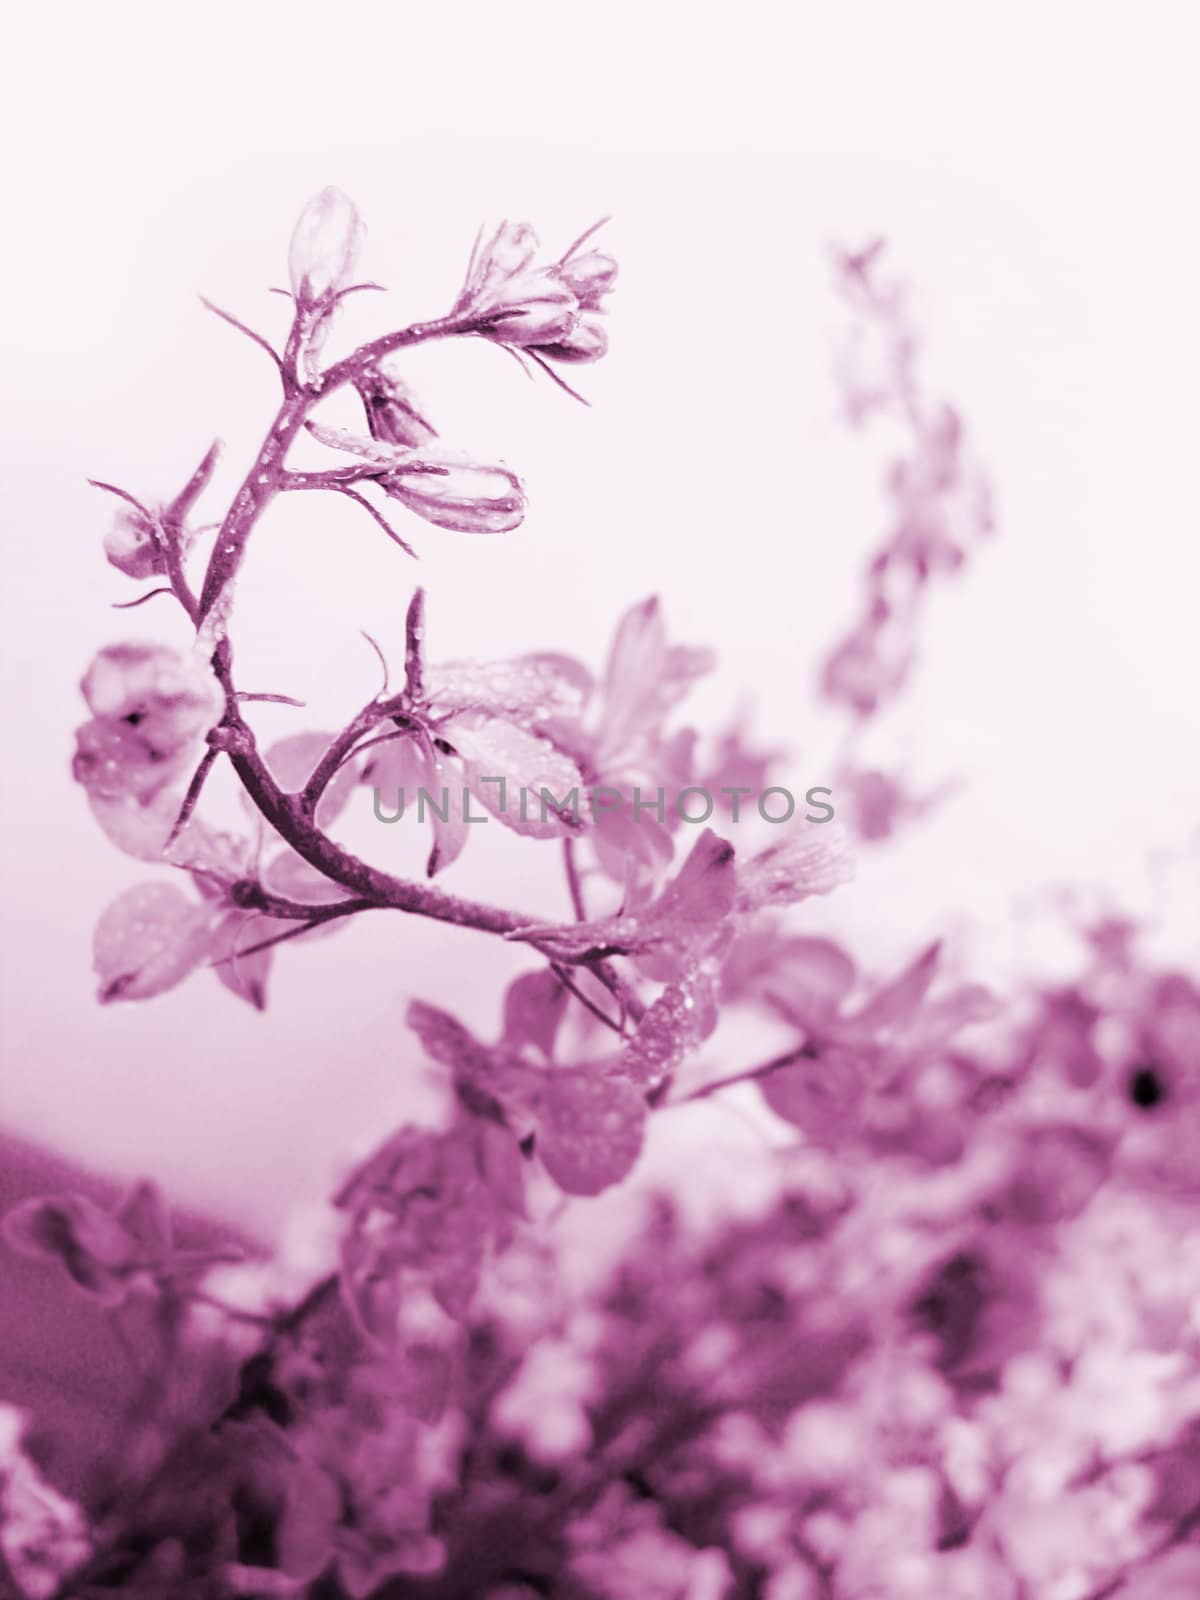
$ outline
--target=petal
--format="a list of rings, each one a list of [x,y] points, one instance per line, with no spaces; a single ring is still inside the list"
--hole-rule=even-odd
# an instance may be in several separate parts
[[[505,995],[503,1041],[507,1048],[518,1050],[527,1045],[533,1045],[549,1059],[553,1054],[555,1039],[566,1009],[568,991],[551,970],[545,969],[521,975],[511,983]]]
[[[380,789],[380,803],[388,812],[398,808],[398,791],[411,798],[422,788],[433,788],[432,764],[426,751],[414,736],[397,730],[394,736],[389,736],[367,752],[361,775],[362,784]]]
[[[630,1082],[601,1075],[599,1068],[557,1069],[548,1075],[539,1110],[538,1153],[551,1178],[569,1195],[595,1195],[625,1178],[636,1163],[643,1144],[647,1111],[644,1099]]]
[[[538,237],[530,224],[509,222],[505,220],[486,243],[477,242],[468,271],[467,283],[459,304],[469,301],[482,309],[503,293],[508,281],[528,268],[538,248]]]
[[[72,775],[87,791],[89,797],[101,801],[119,801],[129,797],[138,802],[147,802],[179,776],[191,758],[187,746],[159,747],[150,742],[140,730],[119,719],[100,716],[76,729],[76,750],[72,763]]]
[[[336,736],[332,733],[306,731],[293,734],[273,743],[265,753],[264,760],[278,783],[283,789],[295,792],[303,788]],[[317,807],[316,819],[320,827],[328,827],[346,807],[357,783],[357,775],[354,762],[346,762],[338,771],[328,785]]]
[[[264,887],[282,897],[303,904],[320,905],[334,903],[346,897],[346,890],[313,867],[289,846],[273,857],[262,870],[262,882]]]
[[[471,1078],[486,1077],[491,1067],[491,1053],[458,1020],[446,1012],[416,999],[409,1006],[406,1018],[407,1024],[418,1037],[426,1053],[432,1060],[450,1068],[455,1075]]]
[[[879,988],[871,1000],[849,1019],[856,1029],[892,1027],[903,1027],[913,1021],[934,978],[941,953],[941,941],[936,941],[926,949],[894,979]]]
[[[774,940],[781,948],[766,976],[765,993],[787,1016],[806,1028],[817,1026],[833,1017],[854,985],[857,975],[854,963],[837,944],[827,939],[797,937],[786,940]]]
[[[649,909],[654,920],[672,926],[685,925],[710,926],[723,919],[733,909],[736,885],[734,846],[707,828],[694,846],[677,875]]]
[[[469,789],[496,818],[519,834],[540,838],[561,837],[579,829],[582,777],[576,763],[542,738],[513,723],[476,716],[456,718],[442,729],[464,762],[464,772]]]
[[[754,911],[764,906],[793,904],[814,894],[823,894],[853,878],[854,866],[844,831],[838,824],[797,822],[781,841],[751,858],[739,871],[737,904],[740,911]]]
[[[498,662],[451,661],[426,670],[425,681],[427,695],[433,707],[448,712],[479,710],[528,728],[551,718],[574,719],[581,715],[586,700],[592,689],[592,676],[585,666],[570,656],[548,652],[531,654]]]
[[[629,609],[619,621],[610,649],[603,680],[606,727],[614,735],[624,731],[636,718],[645,701],[649,690],[660,678],[666,659],[666,633],[658,597],[652,596]]]
[[[99,997],[103,1003],[116,999],[144,999],[177,986],[205,957],[209,945],[211,913],[207,907],[194,905],[182,892],[168,884],[144,883],[125,892],[102,913],[93,936],[94,968],[101,980]]]
[[[835,1046],[822,1048],[818,1057],[801,1059],[767,1074],[759,1080],[760,1091],[768,1106],[784,1120],[804,1131],[813,1142],[828,1147],[834,1147],[857,1126],[857,1113],[864,1094],[864,1084],[858,1061],[852,1053]]]
[[[597,735],[600,746],[600,765],[607,770],[618,770],[646,740],[656,738],[666,714],[684,696],[696,678],[711,669],[714,658],[710,651],[683,647],[668,647],[658,597],[651,597],[629,610],[620,620],[611,646],[603,682],[602,712]]]
[[[183,797],[181,790],[166,790],[141,803],[132,794],[110,800],[93,793],[88,795],[92,814],[109,841],[126,854],[146,862],[165,862],[227,883],[249,874],[253,863],[254,845],[248,838],[208,826],[193,815],[164,855],[164,847],[178,817]]]
[[[267,982],[274,955],[274,947],[256,949],[257,945],[296,925],[276,919],[236,910],[225,915],[212,934],[209,953],[218,979],[231,992],[259,1011],[266,1010]]]
[[[591,809],[596,826],[588,837],[601,870],[616,883],[624,885],[629,878],[631,866],[642,869],[640,874],[646,881],[655,880],[670,863],[675,853],[674,841],[664,825],[649,811],[634,815],[632,786],[603,786],[610,797],[613,792],[621,793],[623,802],[619,807],[605,802]]]
[[[426,866],[427,875],[431,878],[455,861],[462,852],[468,839],[470,826],[465,815],[465,795],[460,784],[456,786],[452,781],[458,775],[439,751],[433,758],[434,779],[431,792],[434,803],[428,804],[427,811],[433,834],[433,845]]]
[[[196,740],[215,723],[222,707],[222,695],[208,662],[197,651],[186,657],[158,644],[126,642],[105,648],[94,659],[80,686],[94,717],[121,721],[136,729],[148,746],[165,755]]]

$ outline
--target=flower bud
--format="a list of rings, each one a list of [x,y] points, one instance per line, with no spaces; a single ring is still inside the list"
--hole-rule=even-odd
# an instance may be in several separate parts
[[[498,303],[507,284],[528,269],[538,248],[537,235],[529,224],[504,221],[485,246],[477,243],[468,271],[467,279],[458,306],[472,305],[485,306]]]
[[[617,276],[618,265],[615,259],[603,252],[591,251],[583,255],[561,262],[557,274],[576,296],[584,310],[600,310],[600,298],[612,289]]]
[[[539,352],[547,358],[566,362],[587,363],[600,359],[606,353],[608,346],[607,335],[603,326],[592,319],[582,319],[566,338],[544,345]]]
[[[475,317],[480,334],[502,343],[564,361],[587,362],[599,359],[606,351],[605,333],[592,321],[581,327],[582,312],[602,310],[601,299],[614,284],[618,265],[610,255],[594,250],[539,267],[532,266],[538,238],[528,225],[505,222],[485,244],[477,244],[455,312]]]
[[[523,347],[540,347],[569,338],[579,320],[579,305],[572,291],[559,281],[550,269],[526,275],[507,286],[502,315],[489,322],[488,335],[503,342]]]
[[[523,520],[525,501],[520,479],[504,468],[456,461],[446,458],[440,461],[428,460],[397,470],[381,480],[388,494],[434,525],[471,533],[492,533],[512,531]]]
[[[353,203],[337,188],[327,187],[306,204],[293,232],[289,253],[289,270],[294,298],[299,305],[309,307],[330,299],[346,284],[354,270],[365,235],[365,227]]]
[[[382,367],[369,368],[355,380],[355,386],[364,404],[370,433],[375,440],[405,448],[419,448],[436,437],[436,431],[419,412],[413,391],[402,379]]]
[[[117,512],[112,528],[104,539],[105,554],[109,562],[128,577],[141,580],[165,571],[165,564],[151,524],[142,513],[132,508],[123,508]]]
[[[80,685],[90,710],[99,722],[133,728],[142,742],[163,758],[195,742],[216,722],[222,703],[217,683],[205,665],[185,659],[165,647],[153,644],[125,643],[102,649]]]

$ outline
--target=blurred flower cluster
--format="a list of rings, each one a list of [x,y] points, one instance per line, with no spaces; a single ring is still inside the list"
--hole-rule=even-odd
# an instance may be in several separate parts
[[[21,1600],[308,1595],[314,1600],[930,1600],[1167,1600],[1200,1590],[1200,987],[1147,955],[1143,928],[1118,918],[1079,924],[1073,976],[995,993],[938,941],[887,967],[833,935],[816,904],[852,875],[848,832],[819,818],[747,825],[738,802],[785,773],[738,728],[708,731],[673,720],[710,653],[670,642],[657,598],[623,614],[600,672],[556,650],[484,662],[427,660],[424,596],[414,593],[383,686],[338,729],[296,732],[261,749],[247,708],[262,696],[236,688],[233,589],[250,534],[275,495],[299,489],[350,495],[401,541],[361,490],[371,485],[437,527],[498,534],[517,527],[525,499],[515,475],[444,450],[402,372],[404,349],[434,337],[483,337],[538,365],[596,360],[616,264],[585,237],[548,265],[524,223],[481,235],[451,314],[383,335],[324,365],[329,326],[354,284],[365,229],[347,197],[327,189],[305,208],[291,243],[292,319],[282,353],[236,321],[276,361],[282,408],[219,526],[200,587],[188,576],[199,533],[185,519],[212,476],[215,446],[182,493],[155,512],[126,492],[105,553],[124,576],[160,579],[195,633],[186,651],[130,641],[105,648],[86,673],[73,773],[108,840],[140,862],[183,875],[133,885],[100,915],[93,946],[102,1002],[149,999],[209,966],[236,997],[264,1009],[274,948],[385,909],[499,937],[529,959],[499,1000],[494,1035],[406,995],[397,1056],[444,1087],[441,1121],[380,1128],[377,1145],[347,1165],[303,1255],[322,1266],[298,1286],[295,1265],[179,1246],[160,1194],[144,1182],[113,1208],[75,1193],[29,1197],[3,1220],[11,1249],[57,1270],[111,1322],[137,1373],[133,1396],[74,1499],[55,1482],[55,1443],[0,1407],[0,1591]],[[851,419],[889,411],[908,441],[886,484],[895,521],[868,572],[864,613],[826,661],[817,692],[863,727],[904,688],[929,579],[956,569],[989,520],[956,412],[923,400],[901,285],[880,281],[875,247],[838,258],[839,282],[883,356],[880,376],[843,376]],[[430,881],[458,865],[475,818],[433,805],[425,881],[408,882],[352,852],[336,830],[364,796],[453,789],[556,857],[567,911],[559,921],[452,895]],[[745,1198],[697,1162],[672,1192],[646,1177],[646,1152],[703,1103],[750,1119],[758,1184]],[[850,835],[881,841],[922,809],[901,777],[862,764],[852,738],[839,780],[851,794]],[[204,810],[218,763],[237,779],[246,827],[218,827]],[[289,467],[286,453],[303,430],[350,462],[316,474]],[[337,389],[357,395],[366,432],[332,429],[312,414]],[[677,802],[690,791],[722,797],[698,830]],[[746,1037],[771,1037],[775,1053],[746,1061]],[[526,791],[553,797],[533,814],[512,799]]]

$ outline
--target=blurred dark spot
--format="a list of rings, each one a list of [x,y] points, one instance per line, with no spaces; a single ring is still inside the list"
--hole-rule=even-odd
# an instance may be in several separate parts
[[[944,1371],[954,1368],[971,1353],[987,1300],[985,1285],[986,1269],[981,1261],[965,1253],[958,1253],[950,1258],[936,1271],[923,1294],[911,1307],[917,1324],[936,1338],[939,1348],[937,1364]]]
[[[1141,1110],[1148,1111],[1154,1109],[1166,1098],[1167,1090],[1162,1074],[1153,1064],[1138,1066],[1130,1075],[1127,1090],[1130,1101]]]

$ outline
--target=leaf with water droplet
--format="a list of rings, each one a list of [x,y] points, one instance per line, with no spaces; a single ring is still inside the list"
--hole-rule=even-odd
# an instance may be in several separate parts
[[[96,927],[93,944],[94,968],[101,980],[99,996],[102,1003],[118,999],[144,999],[176,987],[205,957],[209,945],[211,913],[207,906],[196,905],[174,886],[160,883],[143,883],[123,893],[103,912]]]
[[[538,1110],[538,1154],[551,1177],[567,1194],[596,1195],[624,1179],[636,1163],[643,1144],[647,1111],[643,1097],[629,1081],[601,1075],[601,1068],[582,1067],[556,1070],[548,1075]]]

